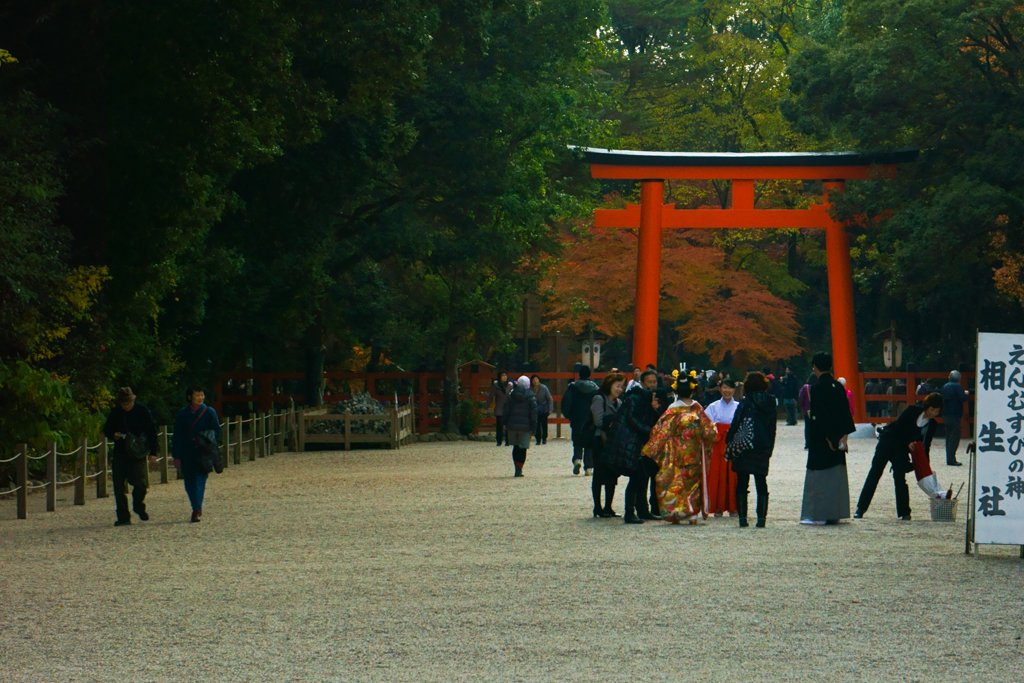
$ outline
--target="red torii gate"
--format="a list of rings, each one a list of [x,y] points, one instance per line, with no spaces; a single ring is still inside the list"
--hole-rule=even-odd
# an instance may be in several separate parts
[[[662,228],[817,228],[826,230],[828,280],[834,363],[837,375],[847,378],[860,416],[867,415],[858,366],[849,239],[844,227],[830,217],[828,195],[845,189],[845,180],[895,176],[896,164],[914,161],[919,150],[905,149],[887,153],[832,152],[828,153],[718,153],[652,152],[583,148],[583,154],[594,178],[641,180],[641,203],[623,209],[595,210],[595,227],[639,229],[637,284],[633,346],[633,366],[656,365],[660,292],[661,236]],[[815,204],[806,210],[754,209],[754,182],[758,180],[822,180],[825,188],[824,204]],[[666,179],[731,180],[731,208],[722,210],[677,210],[674,204],[663,204]]]

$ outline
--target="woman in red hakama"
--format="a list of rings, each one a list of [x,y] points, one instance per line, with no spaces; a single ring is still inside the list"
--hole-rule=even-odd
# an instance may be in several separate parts
[[[707,483],[708,498],[706,512],[717,517],[728,511],[731,517],[737,515],[736,494],[737,476],[732,470],[730,463],[725,460],[726,437],[739,403],[734,400],[735,382],[730,379],[724,379],[719,388],[722,398],[710,404],[704,411],[716,425],[719,439],[713,445]]]

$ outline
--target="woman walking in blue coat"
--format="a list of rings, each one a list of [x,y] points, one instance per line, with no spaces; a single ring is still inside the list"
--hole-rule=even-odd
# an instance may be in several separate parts
[[[193,439],[202,432],[209,430],[215,432],[215,439],[219,441],[221,429],[218,417],[214,409],[204,404],[205,396],[203,389],[196,384],[188,388],[186,394],[188,405],[180,410],[175,419],[173,433],[172,450],[175,467],[181,471],[184,479],[184,486],[192,507],[191,522],[201,522],[202,506],[208,475],[199,469],[199,453]]]

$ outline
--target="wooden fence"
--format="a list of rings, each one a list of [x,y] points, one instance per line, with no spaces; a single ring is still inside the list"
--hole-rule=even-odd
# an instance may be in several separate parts
[[[66,453],[58,452],[55,443],[51,442],[43,453],[36,455],[31,454],[27,444],[18,444],[15,457],[0,461],[0,464],[14,463],[16,488],[0,492],[0,496],[16,494],[18,519],[27,519],[29,491],[46,488],[46,510],[56,511],[56,491],[59,486],[74,485],[74,505],[85,505],[87,482],[94,478],[97,498],[109,497],[110,472],[109,459],[110,445],[104,437],[97,443],[90,445],[87,439],[79,439],[77,449]],[[239,416],[225,419],[221,424],[221,448],[225,469],[240,464],[245,459],[250,461],[269,456],[299,443],[296,412],[292,409],[285,411],[253,414],[244,420]],[[156,465],[160,484],[169,483],[173,458],[169,444],[173,434],[165,425],[158,428],[157,460]],[[74,456],[75,476],[65,481],[58,481],[58,456]],[[29,462],[46,460],[46,480],[41,484],[31,485],[29,477]],[[96,452],[93,466],[94,472],[90,474],[89,454],[92,450]],[[145,468],[147,486],[151,483],[152,467]],[[182,479],[181,470],[176,470],[176,479]]]
[[[414,407],[410,404],[403,407],[390,406],[385,414],[375,415],[353,414],[347,410],[341,414],[330,414],[327,408],[300,411],[298,418],[298,451],[304,451],[306,443],[330,443],[343,444],[346,451],[351,450],[352,443],[378,443],[387,444],[389,448],[398,449],[411,441],[414,433],[413,417]],[[353,432],[352,422],[367,423],[389,421],[387,434],[374,432],[360,433]],[[309,433],[310,424],[336,422],[340,427],[342,433]]]
[[[420,434],[441,431],[440,405],[444,375],[440,373],[354,373],[329,372],[323,374],[329,391],[323,398],[327,404],[350,399],[353,390],[364,390],[386,405],[394,405],[397,391],[399,401],[407,401],[413,405],[414,432]],[[223,405],[246,404],[257,410],[269,410],[274,405],[294,402],[300,404],[307,402],[304,394],[287,390],[305,379],[303,373],[230,373],[222,376],[216,386],[217,400],[214,404],[220,414]],[[894,395],[866,395],[866,402],[878,402],[912,404],[920,398],[915,394],[918,383],[925,379],[940,379],[944,385],[949,373],[935,372],[865,372],[861,374],[862,382],[872,378],[890,381],[902,380],[906,386],[905,391]],[[555,437],[561,437],[561,427],[569,422],[561,413],[562,388],[576,377],[572,372],[508,373],[509,380],[514,381],[523,374],[536,375],[551,388],[555,407],[548,421],[556,430]],[[493,373],[464,372],[459,375],[460,399],[469,399],[482,403],[486,401],[494,378]],[[893,415],[872,417],[857,416],[857,422],[887,423],[895,419]],[[971,391],[972,401],[974,372],[964,372],[960,384]],[[494,428],[495,419],[488,413],[474,432]],[[961,427],[965,436],[969,435],[974,414],[967,410]],[[592,374],[592,378],[599,383],[607,373],[601,372]],[[231,393],[240,384],[244,384],[246,393]]]

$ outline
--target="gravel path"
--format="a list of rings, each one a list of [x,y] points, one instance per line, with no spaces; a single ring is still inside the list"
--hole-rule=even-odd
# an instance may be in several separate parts
[[[44,513],[42,496],[33,499],[29,521],[15,521],[13,503],[0,501],[0,681],[419,681],[484,680],[681,681],[827,680],[1016,681],[1024,671],[1024,566],[1016,547],[984,547],[980,560],[963,555],[963,524],[932,523],[924,495],[913,486],[914,523],[895,520],[891,480],[883,479],[868,519],[835,527],[806,527],[797,523],[804,471],[801,428],[782,427],[769,481],[772,497],[768,529],[738,529],[728,517],[696,527],[652,523],[636,526],[590,518],[589,478],[571,476],[567,440],[530,449],[525,478],[513,480],[509,450],[478,442],[417,444],[398,451],[288,454],[241,465],[210,481],[202,524],[188,524],[187,500],[179,482],[152,488],[148,498],[152,521],[115,529],[112,498],[72,508],[69,490],[55,513]],[[852,440],[851,492],[858,495],[875,442]],[[940,467],[939,479],[959,485],[967,469]]]

